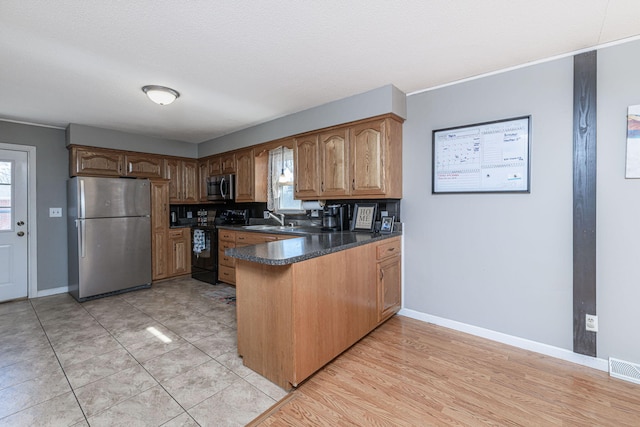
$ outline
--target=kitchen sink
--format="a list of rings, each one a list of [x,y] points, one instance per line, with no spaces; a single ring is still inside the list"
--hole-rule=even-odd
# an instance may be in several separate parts
[[[262,225],[250,225],[241,227],[244,229],[249,230],[272,232],[286,232],[306,234],[309,233],[317,233],[322,231],[319,227],[305,226],[300,226],[296,225],[292,226],[263,225]]]
[[[265,230],[277,228],[280,226],[266,225],[249,225],[241,227],[244,229],[251,230]]]

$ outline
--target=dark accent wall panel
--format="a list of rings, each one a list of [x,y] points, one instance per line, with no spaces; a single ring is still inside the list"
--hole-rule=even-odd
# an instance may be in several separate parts
[[[574,352],[596,357],[596,332],[586,331],[585,314],[596,314],[596,116],[597,54],[595,50],[574,56],[573,159],[573,303],[573,318]]]

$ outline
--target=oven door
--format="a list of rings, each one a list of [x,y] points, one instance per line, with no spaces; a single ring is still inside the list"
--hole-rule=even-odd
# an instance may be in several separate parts
[[[215,284],[217,280],[217,258],[218,254],[217,241],[217,230],[213,227],[193,227],[191,231],[193,244],[192,253],[192,263],[191,267],[192,271],[192,278],[209,283]],[[197,235],[199,235],[197,239],[193,238]]]

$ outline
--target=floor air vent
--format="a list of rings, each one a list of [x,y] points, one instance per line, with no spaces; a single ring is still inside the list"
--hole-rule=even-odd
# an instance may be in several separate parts
[[[609,358],[609,370],[610,376],[621,379],[640,384],[640,365],[625,361],[613,358]]]

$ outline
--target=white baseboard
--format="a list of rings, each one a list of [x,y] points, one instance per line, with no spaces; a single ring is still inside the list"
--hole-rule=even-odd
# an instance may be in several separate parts
[[[33,296],[37,298],[40,297],[50,296],[53,295],[67,293],[69,289],[68,286],[63,286],[61,287],[55,288],[42,290],[38,290],[37,295]]]
[[[603,371],[608,372],[609,366],[607,360],[575,353],[569,350],[525,339],[479,327],[435,316],[409,309],[403,308],[397,314],[448,328],[516,347],[571,362]]]

